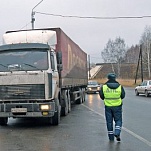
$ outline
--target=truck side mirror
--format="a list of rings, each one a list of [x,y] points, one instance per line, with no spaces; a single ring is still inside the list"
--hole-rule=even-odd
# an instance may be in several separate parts
[[[57,64],[62,64],[62,52],[60,51],[59,50],[56,54],[57,60]]]
[[[56,53],[57,61],[57,68],[60,73],[63,69],[62,60],[62,53],[63,52],[59,51]]]
[[[59,72],[63,70],[63,68],[62,64],[57,64],[57,68]]]

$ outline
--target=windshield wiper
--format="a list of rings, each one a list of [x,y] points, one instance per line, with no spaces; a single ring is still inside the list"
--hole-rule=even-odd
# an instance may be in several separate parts
[[[13,72],[9,70],[8,66],[6,66],[2,64],[0,64],[2,66],[6,68],[7,68],[8,71]]]
[[[43,73],[43,70],[38,68],[37,67],[30,64],[24,63],[22,64],[24,65],[28,65],[26,66],[32,67],[38,70],[41,70]]]
[[[2,66],[8,69],[8,66],[6,66],[2,64],[0,64]]]

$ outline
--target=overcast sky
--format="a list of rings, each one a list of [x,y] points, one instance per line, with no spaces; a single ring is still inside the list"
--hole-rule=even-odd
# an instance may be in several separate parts
[[[35,19],[36,19],[34,24],[35,28],[55,27],[59,27],[74,41],[90,56],[92,62],[96,63],[101,62],[101,52],[104,48],[109,39],[115,40],[116,37],[120,37],[124,39],[127,46],[138,44],[140,39],[141,35],[144,31],[145,26],[151,26],[151,18],[133,19],[94,19],[67,17],[58,17],[50,15],[44,15],[39,13],[35,13]],[[92,17],[117,17],[146,16],[151,15],[151,0],[43,0],[33,11],[44,13],[67,16]],[[2,36],[6,31],[10,30],[31,29],[31,15],[32,9],[42,0],[0,0],[0,36]],[[1,39],[0,43],[2,43]]]

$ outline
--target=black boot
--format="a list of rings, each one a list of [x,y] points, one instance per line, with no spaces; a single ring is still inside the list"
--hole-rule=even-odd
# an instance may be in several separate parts
[[[113,135],[117,138],[115,139],[120,142],[121,140],[120,136],[118,135]]]

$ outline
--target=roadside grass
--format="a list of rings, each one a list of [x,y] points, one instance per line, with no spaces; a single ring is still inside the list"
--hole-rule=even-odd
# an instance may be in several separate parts
[[[134,87],[138,86],[141,82],[141,79],[136,80],[136,84],[135,81],[135,79],[116,79],[121,85],[129,87]],[[105,79],[97,79],[97,80],[100,84],[104,84],[108,79],[104,78]]]

